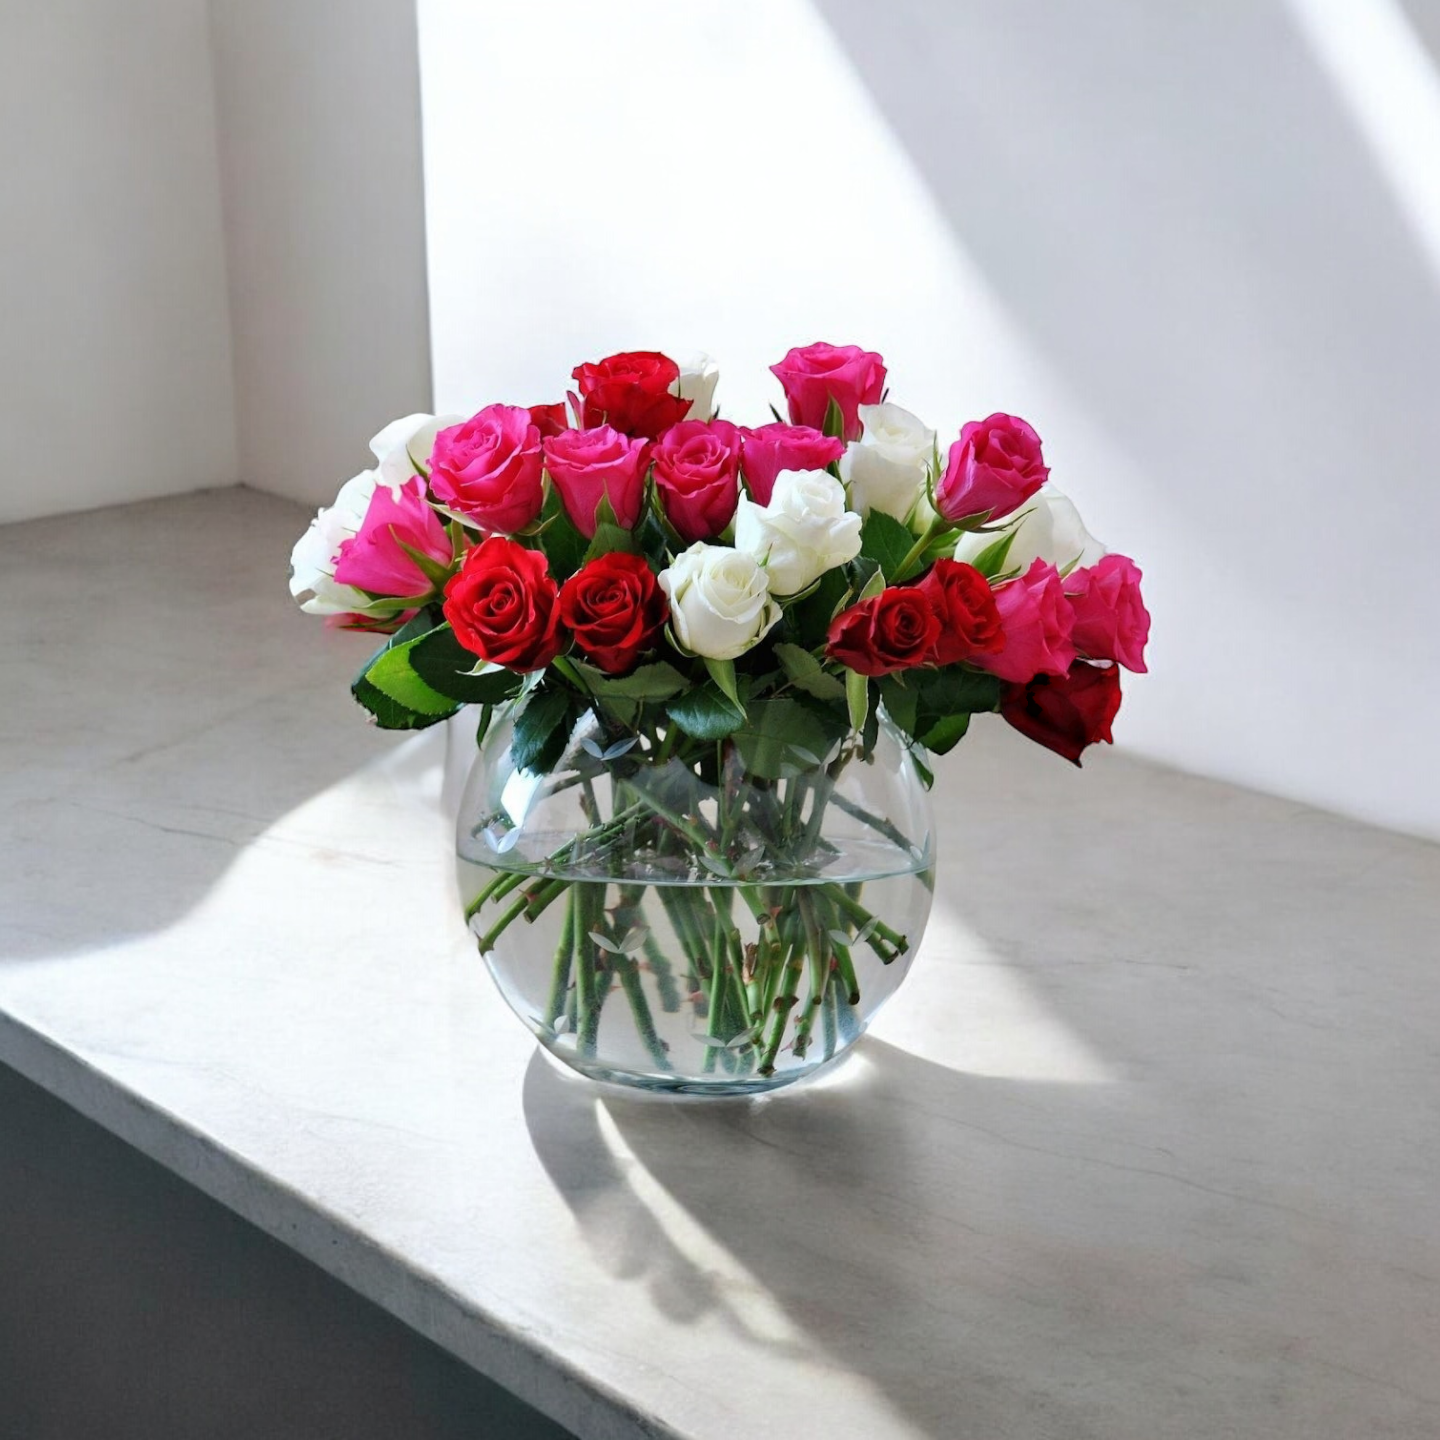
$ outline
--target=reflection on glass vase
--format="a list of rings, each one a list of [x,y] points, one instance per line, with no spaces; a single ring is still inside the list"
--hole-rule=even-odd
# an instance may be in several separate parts
[[[500,714],[484,735],[461,801],[457,838],[459,885],[468,925],[506,1001],[552,1055],[589,1077],[660,1091],[724,1095],[768,1090],[811,1074],[845,1054],[908,971],[928,916],[933,882],[933,831],[929,797],[907,743],[883,714],[869,754],[855,732],[817,756],[780,737],[694,741],[674,726],[640,734],[618,733],[589,712],[576,725],[555,762],[535,773],[514,763],[512,714]]]

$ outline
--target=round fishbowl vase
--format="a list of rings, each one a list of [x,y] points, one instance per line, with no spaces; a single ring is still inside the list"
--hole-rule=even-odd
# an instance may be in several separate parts
[[[590,1078],[662,1092],[721,1095],[766,1091],[813,1074],[844,1056],[905,977],[918,947],[933,897],[934,843],[930,798],[910,747],[882,712],[867,736],[855,731],[818,756],[777,737],[699,741],[675,728],[627,734],[588,712],[568,736],[559,754],[517,764],[512,712],[499,714],[483,735],[461,799],[457,836],[458,881],[467,924],[504,999],[551,1055]]]

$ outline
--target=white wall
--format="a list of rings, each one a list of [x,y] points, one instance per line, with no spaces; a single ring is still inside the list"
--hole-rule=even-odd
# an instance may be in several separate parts
[[[0,98],[0,424],[11,457],[0,476],[0,522],[234,482],[237,474],[206,0],[0,0],[0,54],[6,56]]]
[[[1054,472],[1108,544],[1141,560],[1156,624],[1151,675],[1129,684],[1122,741],[1179,764],[1440,838],[1440,770],[1430,753],[1440,694],[1440,574],[1431,557],[1440,527],[1440,252],[1428,231],[1434,65],[1392,0],[1228,0],[1201,7],[1109,0],[1069,8],[1041,0],[889,0],[882,17],[869,0],[734,0],[725,7],[511,0],[420,0],[436,400],[441,409],[557,398],[572,364],[627,346],[706,347],[721,360],[725,413],[752,422],[776,394],[763,368],[789,345],[822,337],[880,348],[890,362],[894,396],[946,432],[996,407],[1027,414],[1041,429]],[[1407,98],[1399,121],[1384,106],[1396,92]]]
[[[340,484],[368,461],[368,438],[392,418],[429,406],[430,383],[414,0],[212,0],[241,473],[247,484],[317,503],[331,499]]]

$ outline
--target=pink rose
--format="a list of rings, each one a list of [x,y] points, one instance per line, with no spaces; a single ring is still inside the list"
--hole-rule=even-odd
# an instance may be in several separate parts
[[[995,601],[1003,629],[1004,646],[993,654],[975,654],[970,662],[1010,682],[1025,683],[1038,674],[1066,675],[1077,654],[1071,636],[1073,614],[1056,567],[1038,558],[1023,575],[996,588]]]
[[[780,363],[771,367],[786,394],[791,422],[822,431],[828,406],[832,397],[839,407],[844,420],[844,439],[859,439],[863,429],[857,413],[859,405],[879,403],[887,372],[881,355],[852,346],[834,346],[821,341],[809,346],[791,349]]]
[[[649,446],[645,440],[627,437],[606,424],[594,428],[565,431],[544,441],[545,464],[572,522],[586,537],[593,537],[597,526],[597,511],[602,496],[607,497],[618,524],[626,530],[635,527],[643,502]]]
[[[653,448],[654,474],[657,490],[667,518],[687,544],[716,537],[727,527],[737,507],[741,433],[736,425],[723,420],[680,422],[667,429]]]
[[[434,587],[429,577],[404,547],[408,547],[447,567],[454,560],[448,531],[427,500],[424,481],[418,475],[399,487],[398,493],[383,483],[376,487],[357,534],[340,542],[334,575],[337,582],[380,596],[412,598],[429,594]]]
[[[1137,673],[1145,673],[1144,649],[1149,637],[1150,617],[1143,603],[1140,587],[1142,573],[1130,558],[1112,552],[1090,567],[1075,570],[1065,578],[1064,589],[1074,614],[1073,639],[1079,653],[1093,660],[1112,660]]]
[[[514,533],[537,518],[543,504],[541,434],[527,409],[496,404],[484,408],[469,420],[441,431],[436,437],[431,456],[431,489],[438,502],[490,533]]]
[[[750,495],[761,506],[769,505],[776,475],[785,470],[805,471],[822,469],[840,459],[845,450],[845,443],[837,437],[827,437],[819,430],[803,425],[791,425],[778,422],[751,429],[744,429],[741,466]]]
[[[936,489],[937,509],[952,523],[983,514],[994,520],[1015,510],[1043,486],[1050,472],[1043,462],[1040,437],[1024,419],[998,412],[981,421],[966,423],[949,451],[947,468]]]

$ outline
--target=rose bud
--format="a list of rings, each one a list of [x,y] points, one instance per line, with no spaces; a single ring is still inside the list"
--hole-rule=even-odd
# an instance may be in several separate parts
[[[571,427],[566,407],[563,402],[528,406],[528,413],[539,431],[542,440],[554,436]]]
[[[565,582],[559,593],[560,621],[570,630],[580,651],[606,674],[621,675],[632,669],[641,655],[655,647],[670,611],[666,598],[653,571],[642,557],[619,551],[598,556]]]
[[[446,584],[443,611],[460,643],[483,660],[521,672],[545,668],[564,645],[559,626],[558,592],[544,555],[503,537],[490,537],[469,552],[460,571]]]
[[[791,423],[823,430],[830,401],[835,400],[843,418],[843,439],[858,439],[863,429],[857,407],[880,402],[887,371],[881,356],[853,345],[836,346],[820,341],[805,347],[792,348],[778,364],[770,367],[785,391]]]
[[[1064,579],[1064,590],[1074,613],[1073,640],[1080,653],[1092,659],[1115,661],[1134,672],[1145,673],[1144,649],[1148,639],[1150,616],[1142,600],[1140,586],[1142,572],[1127,556],[1111,553],[1089,568],[1077,569]]]
[[[1024,684],[1006,685],[999,709],[1004,719],[1028,738],[1052,750],[1078,766],[1083,749],[1096,742],[1112,743],[1111,725],[1121,705],[1119,670],[1114,665],[1100,667],[1078,659],[1063,676],[1037,675]]]
[[[1072,639],[1073,614],[1056,567],[1038,558],[1024,574],[993,591],[1003,630],[1004,646],[994,652],[974,656],[973,663],[1008,681],[1023,683],[1038,673],[1063,675],[1077,656]]]
[[[918,587],[889,587],[878,594],[847,609],[832,621],[827,636],[827,655],[861,675],[875,677],[925,664],[936,646],[941,623],[928,598]]]
[[[645,441],[628,438],[607,424],[596,428],[564,431],[544,441],[545,466],[573,523],[586,537],[593,537],[597,526],[597,512],[602,496],[607,498],[617,523],[626,530],[635,526],[642,508],[649,447]]]
[[[520,407],[495,404],[486,407],[465,422],[438,432],[431,454],[430,489],[439,503],[466,521],[492,533],[514,533],[538,518],[543,502],[541,436],[528,411]]]
[[[936,488],[936,507],[945,518],[953,523],[979,516],[995,519],[1013,512],[1040,489],[1050,474],[1043,461],[1040,437],[1026,421],[1011,415],[996,412],[982,421],[968,422],[950,448],[945,472]]]
[[[919,503],[924,500],[925,520],[930,519],[926,490],[927,475],[934,455],[935,433],[917,417],[897,404],[860,405],[859,417],[864,427],[864,440],[849,443],[839,469],[848,488],[854,510],[866,517],[873,508],[904,522],[910,521]]]
[[[396,489],[384,484],[375,486],[357,534],[339,542],[333,577],[338,584],[385,597],[417,597],[430,593],[434,583],[404,547],[408,547],[447,567],[453,561],[452,543],[444,525],[427,500],[424,481],[418,475]]]
[[[844,442],[837,437],[827,437],[819,429],[776,422],[759,427],[743,430],[741,467],[750,496],[761,505],[769,505],[775,480],[779,473],[789,470],[800,471],[822,470],[839,460],[845,451]]]
[[[741,435],[737,426],[722,420],[681,422],[665,432],[652,451],[656,486],[667,519],[687,544],[716,537],[728,526],[737,504]]]
[[[581,425],[589,429],[607,425],[625,435],[655,440],[667,428],[686,418],[693,402],[673,392],[680,379],[679,365],[660,352],[625,352],[579,366],[571,373],[579,388],[581,403]]]
[[[710,357],[702,353],[678,365],[679,375],[669,388],[672,394],[690,403],[690,408],[685,418],[690,420],[707,421],[715,417],[714,396],[719,377],[718,367]]]
[[[996,653],[1005,643],[1001,619],[994,595],[986,578],[971,565],[941,558],[916,587],[926,598],[940,622],[940,628],[930,662],[939,666],[974,660],[979,656]]]

